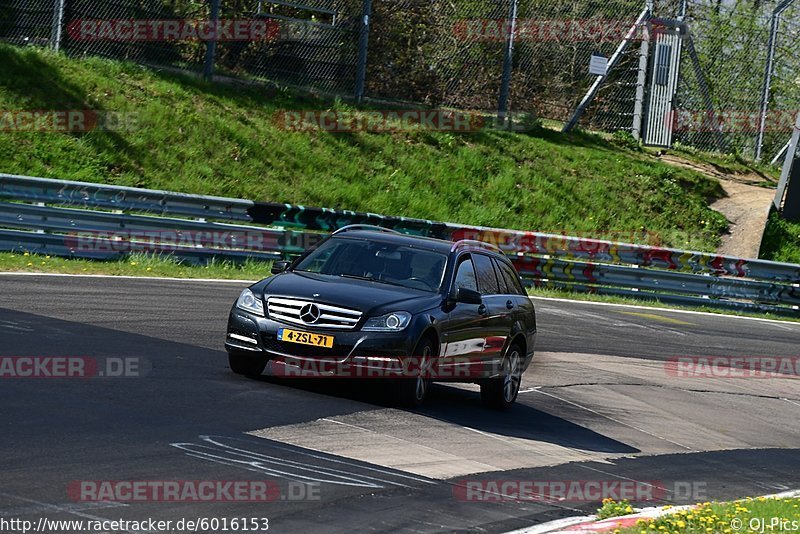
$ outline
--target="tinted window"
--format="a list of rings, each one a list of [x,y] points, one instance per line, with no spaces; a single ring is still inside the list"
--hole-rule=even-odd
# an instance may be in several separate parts
[[[475,254],[474,259],[477,275],[479,290],[484,295],[496,294],[501,293],[495,271],[492,265],[492,260],[487,256],[479,254]]]
[[[477,286],[475,273],[472,261],[468,256],[467,259],[463,261],[459,264],[455,279],[455,287],[457,288],[462,287],[476,291],[478,290]]]
[[[499,266],[499,262],[496,258],[492,258],[492,262],[498,282],[500,292],[506,294],[515,294],[516,292],[513,287],[508,285],[508,281],[505,277]]]
[[[497,261],[496,263],[503,278],[509,294],[513,294],[526,295],[526,294],[519,281],[517,274],[512,267],[502,261]]]

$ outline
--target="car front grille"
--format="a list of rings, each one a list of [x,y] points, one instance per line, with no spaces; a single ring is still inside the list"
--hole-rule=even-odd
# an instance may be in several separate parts
[[[361,318],[362,314],[360,311],[297,299],[277,297],[268,297],[267,302],[267,310],[270,318],[278,321],[310,327],[337,329],[353,329]],[[309,317],[317,317],[317,320],[307,321]],[[311,314],[302,314],[311,310]]]

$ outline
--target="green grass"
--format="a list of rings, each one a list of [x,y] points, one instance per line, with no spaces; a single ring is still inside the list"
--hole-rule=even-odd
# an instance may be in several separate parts
[[[585,133],[563,134],[542,128],[524,134],[487,130],[471,134],[412,132],[389,134],[362,133],[286,132],[277,126],[273,117],[279,110],[322,109],[345,106],[261,86],[213,85],[191,78],[149,70],[140,66],[94,58],[75,60],[45,51],[0,45],[0,109],[96,109],[137,114],[138,127],[130,131],[75,133],[0,132],[0,171],[4,172],[355,210],[472,224],[590,236],[657,235],[663,245],[713,251],[728,223],[707,204],[724,193],[717,182],[699,173],[661,163],[641,152],[618,146],[599,136]]]
[[[653,520],[641,520],[636,527],[616,530],[615,533],[627,534],[672,533],[733,534],[737,532],[769,532],[776,533],[800,531],[800,498],[761,498],[753,499],[749,498],[744,500],[724,503],[701,503],[695,509],[679,510],[672,514]]]
[[[249,261],[242,263],[214,260],[205,265],[199,266],[182,263],[170,256],[160,256],[135,253],[123,260],[106,261],[66,258],[33,254],[0,252],[0,272],[54,273],[69,274],[132,276],[149,277],[228,279],[257,281],[270,275],[271,262]]]
[[[777,212],[773,212],[770,216],[762,241],[761,258],[776,261],[794,263],[800,263],[800,222],[792,222],[782,218]]]

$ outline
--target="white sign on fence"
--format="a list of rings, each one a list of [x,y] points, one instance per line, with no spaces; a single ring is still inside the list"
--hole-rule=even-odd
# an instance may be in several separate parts
[[[590,74],[604,76],[607,74],[608,64],[608,58],[598,55],[592,55],[590,61],[589,70]]]

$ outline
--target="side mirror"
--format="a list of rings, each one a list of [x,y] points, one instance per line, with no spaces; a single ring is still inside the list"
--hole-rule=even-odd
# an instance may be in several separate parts
[[[286,271],[291,264],[291,262],[287,261],[277,261],[272,264],[271,270],[271,274],[278,274]]]
[[[456,288],[455,297],[456,302],[459,302],[469,304],[474,304],[478,305],[482,304],[482,297],[480,293],[474,290],[462,287]]]

